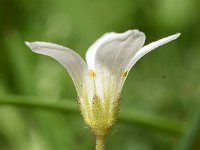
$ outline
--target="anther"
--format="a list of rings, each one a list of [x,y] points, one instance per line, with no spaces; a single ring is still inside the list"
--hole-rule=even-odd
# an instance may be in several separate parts
[[[127,77],[128,73],[128,72],[129,71],[125,70],[122,75],[123,77]]]
[[[95,77],[96,75],[95,71],[93,70],[89,70],[89,73],[88,73],[90,77]]]

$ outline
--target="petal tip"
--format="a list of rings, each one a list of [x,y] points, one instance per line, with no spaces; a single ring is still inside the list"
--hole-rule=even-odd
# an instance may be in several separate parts
[[[177,39],[181,34],[182,33],[177,33],[174,35],[174,39]]]
[[[182,34],[180,32],[175,34],[177,35],[176,36],[178,37]]]
[[[23,42],[29,47],[30,47],[31,43],[27,41]]]

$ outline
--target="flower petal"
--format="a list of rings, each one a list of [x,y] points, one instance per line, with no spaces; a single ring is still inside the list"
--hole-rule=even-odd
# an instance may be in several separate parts
[[[86,64],[80,56],[76,53],[70,49],[56,44],[45,42],[25,42],[26,45],[31,48],[33,52],[46,55],[51,57],[55,59],[62,64],[69,73],[72,78],[73,81],[77,90],[78,94],[80,94],[82,85],[84,81],[84,78],[86,74],[88,69]]]
[[[104,63],[104,64],[108,61],[109,63],[107,64],[112,64],[112,63],[115,58],[116,62],[119,57],[119,59],[123,59],[127,58],[123,56],[129,56],[129,51],[133,56],[136,52],[136,51],[140,49],[143,45],[145,40],[145,36],[144,33],[140,32],[137,30],[130,30],[123,33],[115,33],[113,32],[105,34],[94,43],[88,50],[86,54],[86,59],[89,69],[95,69],[95,66],[97,62]],[[118,55],[113,55],[116,54]]]
[[[95,68],[96,70],[100,69],[107,69],[110,73],[114,74],[118,74],[122,73],[120,72],[123,67],[128,65],[128,64],[132,58],[136,53],[143,45],[145,40],[145,34],[137,30],[130,30],[124,33],[117,33],[113,34],[112,32],[112,38],[107,39],[107,40],[102,43],[101,44],[96,51],[95,58]]]
[[[104,95],[105,98],[105,93],[113,93],[116,89],[118,85],[122,81],[118,78],[120,77],[121,78],[125,68],[136,53],[143,45],[145,40],[145,34],[137,30],[130,30],[124,33],[110,33],[106,34],[103,36],[92,45],[89,49],[86,56],[87,62],[90,69],[94,69],[96,73],[96,77],[95,78],[96,84],[98,91],[97,90],[98,95]]]
[[[157,48],[158,47],[163,45],[173,40],[177,39],[180,35],[180,33],[179,33],[172,35],[159,40],[155,42],[153,42],[141,48],[132,59],[128,66],[127,65],[127,70],[130,70],[139,59],[149,52]]]
[[[111,33],[107,33],[105,34],[100,38],[92,45],[90,46],[86,54],[86,61],[89,69],[90,69],[94,70],[95,68],[95,58],[96,52],[101,45],[106,41],[110,39],[111,39],[117,35],[116,33],[112,32]]]

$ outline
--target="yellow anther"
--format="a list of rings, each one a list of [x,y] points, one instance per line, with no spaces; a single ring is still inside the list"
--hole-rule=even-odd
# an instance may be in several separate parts
[[[89,76],[91,77],[95,77],[96,75],[95,71],[93,70],[89,70]]]
[[[129,71],[125,70],[122,75],[123,77],[127,77],[128,73],[128,72]]]

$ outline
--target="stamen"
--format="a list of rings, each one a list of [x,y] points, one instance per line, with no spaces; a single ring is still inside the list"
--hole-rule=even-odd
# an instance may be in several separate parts
[[[112,67],[111,72],[112,75],[114,71],[114,67]]]
[[[88,73],[91,78],[92,76],[92,78],[96,76],[96,74],[94,70],[89,70],[89,73]]]
[[[127,77],[128,73],[128,72],[129,71],[125,70],[122,75],[124,78]]]
[[[89,70],[89,73],[88,74],[90,78],[91,76],[93,84],[94,92],[96,95],[96,82],[94,76],[95,78],[96,74],[94,70]]]
[[[92,79],[93,83],[94,93],[96,94],[97,93],[96,88],[96,82],[94,78]]]

